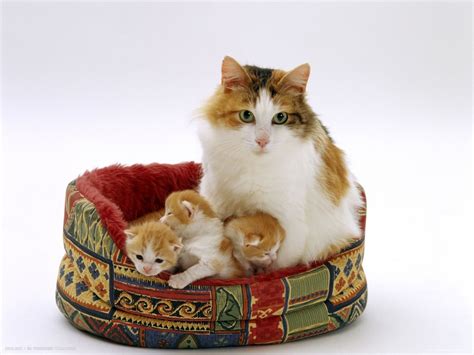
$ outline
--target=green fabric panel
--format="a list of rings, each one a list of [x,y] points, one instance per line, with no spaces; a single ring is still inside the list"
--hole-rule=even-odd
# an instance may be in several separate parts
[[[216,314],[217,315],[216,322],[216,330],[233,330],[240,329],[240,320],[243,314],[242,310],[243,300],[242,289],[240,285],[233,285],[235,286],[217,287],[216,290],[216,305],[217,309]]]
[[[329,291],[329,286],[330,274],[328,268],[324,265],[319,268],[303,274],[286,278],[289,286],[289,310],[293,310],[300,307],[304,307],[310,304],[321,302],[326,299]]]
[[[110,258],[116,248],[115,244],[102,223],[95,207],[92,203],[85,199],[81,199],[74,205],[74,214],[72,222],[67,230],[68,234],[76,240],[80,244],[90,250],[106,258]]]
[[[305,307],[292,312],[287,313],[284,317],[287,323],[288,329],[288,335],[307,330],[316,328],[325,325],[329,322],[329,318],[327,308],[324,303],[320,303]]]

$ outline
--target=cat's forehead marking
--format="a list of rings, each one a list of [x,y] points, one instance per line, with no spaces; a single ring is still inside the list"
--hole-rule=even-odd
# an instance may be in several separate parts
[[[244,67],[252,81],[252,89],[255,93],[267,86],[272,76],[274,70],[267,68],[261,68],[256,66],[246,65]]]

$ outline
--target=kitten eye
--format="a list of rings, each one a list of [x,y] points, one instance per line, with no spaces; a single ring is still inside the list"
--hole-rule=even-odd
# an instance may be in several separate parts
[[[255,118],[253,113],[251,111],[245,110],[243,110],[239,112],[239,116],[241,121],[245,123],[250,123],[254,122]]]
[[[275,125],[276,124],[280,125],[286,123],[288,119],[288,114],[285,112],[279,112],[273,116],[272,121]]]
[[[143,260],[143,256],[141,255],[136,255],[136,258],[139,260]]]
[[[155,262],[160,264],[161,263],[163,262],[163,259],[157,258],[156,257]]]

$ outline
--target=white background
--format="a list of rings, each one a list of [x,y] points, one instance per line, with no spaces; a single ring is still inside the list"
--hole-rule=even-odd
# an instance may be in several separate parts
[[[16,354],[28,351],[27,347],[61,348],[72,347],[67,353],[107,353],[148,351],[116,345],[82,333],[70,326],[55,307],[54,291],[59,262],[62,256],[62,219],[66,184],[87,169],[121,163],[176,162],[201,159],[192,114],[219,83],[220,63],[224,55],[231,55],[243,63],[288,69],[308,61],[313,68],[308,89],[309,100],[341,148],[347,152],[353,171],[367,189],[368,215],[365,266],[369,288],[368,306],[362,317],[345,330],[290,344],[225,350],[229,352],[406,353],[471,352],[472,233],[471,3],[338,3],[187,3],[173,4],[128,2],[24,3],[11,1],[4,4],[2,36],[2,244],[2,351]]]

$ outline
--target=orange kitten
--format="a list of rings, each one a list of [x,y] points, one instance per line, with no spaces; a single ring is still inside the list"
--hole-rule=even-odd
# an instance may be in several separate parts
[[[257,214],[232,219],[225,227],[225,235],[229,237],[233,242],[234,246],[234,255],[240,262],[246,271],[248,276],[255,272],[262,272],[268,269],[277,258],[277,252],[285,237],[285,231],[281,226],[277,219],[265,213],[255,213]]]
[[[171,287],[180,289],[199,279],[212,276],[219,278],[230,278],[242,276],[243,270],[233,254],[232,242],[224,236],[224,230],[223,223],[216,215],[206,200],[196,192],[191,190],[172,193],[167,199],[165,205],[165,216],[160,220],[169,226],[182,238],[183,246],[179,258],[179,265],[186,271],[171,276],[168,283]]]
[[[127,238],[125,247],[127,255],[133,262],[138,272],[147,276],[154,276],[165,270],[171,270],[177,265],[179,252],[183,246],[179,237],[167,226],[155,220],[150,220],[140,223],[133,222],[125,232]]]

